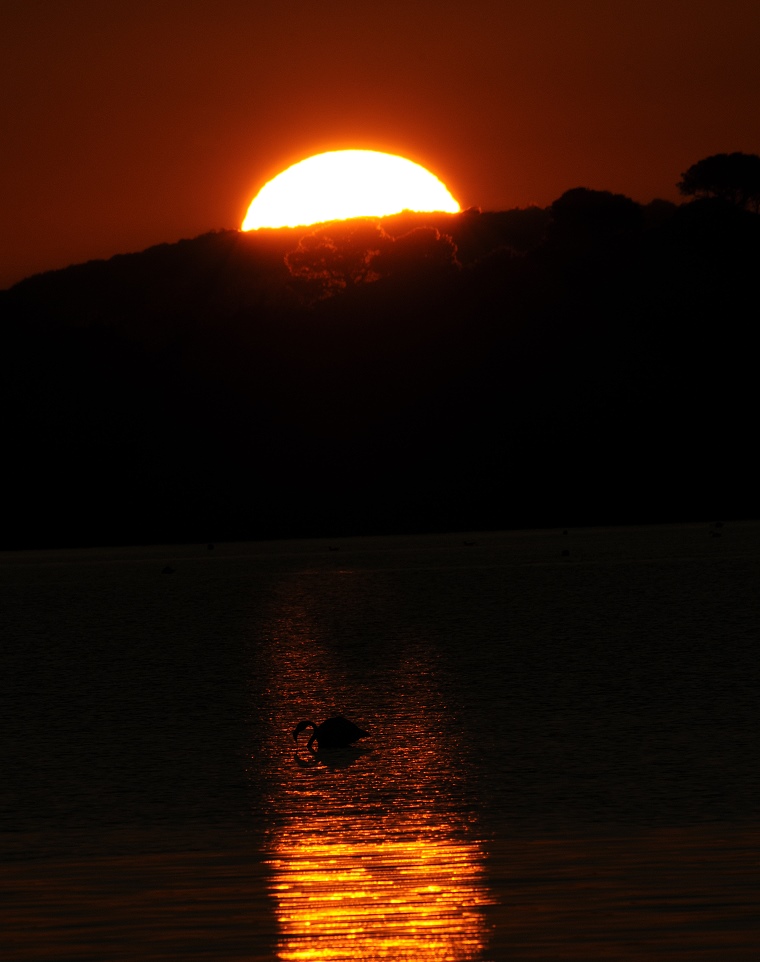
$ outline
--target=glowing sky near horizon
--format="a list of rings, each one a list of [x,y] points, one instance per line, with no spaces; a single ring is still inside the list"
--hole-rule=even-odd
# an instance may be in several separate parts
[[[755,0],[672,0],[620,0],[616,3],[539,0],[530,5],[481,0],[465,5],[450,0],[382,0],[366,9],[338,0],[325,7],[297,0],[289,6],[221,0],[212,7],[198,0],[111,0],[74,0],[66,4],[5,3],[0,19],[0,121],[5,143],[0,159],[0,288],[34,272],[239,225],[257,189],[298,160],[326,151],[361,147],[411,157],[436,174],[462,205],[494,210],[548,204],[569,188],[583,186],[623,193],[640,201],[678,197],[675,186],[682,172],[700,158],[722,151],[760,152],[756,99],[760,84],[760,7]]]

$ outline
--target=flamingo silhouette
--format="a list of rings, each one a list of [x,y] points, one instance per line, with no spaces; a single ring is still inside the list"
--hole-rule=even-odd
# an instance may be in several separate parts
[[[369,733],[360,728],[356,725],[342,716],[337,716],[328,719],[319,725],[307,720],[299,722],[293,731],[293,738],[297,743],[300,732],[309,727],[313,728],[313,732],[307,743],[307,747],[310,751],[314,751],[312,746],[314,741],[318,742],[320,749],[332,749],[346,747],[362,738],[367,737]]]

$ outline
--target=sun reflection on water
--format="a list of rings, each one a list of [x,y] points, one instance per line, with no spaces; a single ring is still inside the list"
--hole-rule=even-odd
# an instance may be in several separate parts
[[[489,935],[485,912],[491,900],[485,877],[485,859],[471,805],[466,799],[466,755],[460,742],[455,718],[437,683],[437,652],[425,639],[410,646],[365,638],[359,647],[334,622],[354,604],[366,609],[383,601],[363,591],[359,576],[348,579],[338,574],[295,578],[278,586],[258,665],[265,681],[259,707],[262,728],[272,734],[263,742],[260,763],[250,774],[267,782],[270,801],[267,859],[271,874],[270,890],[279,929],[278,958],[284,962],[391,959],[424,962],[462,962],[484,958]],[[350,749],[312,753],[293,743],[291,733],[300,719],[322,720],[341,713],[370,731],[370,737]]]
[[[469,960],[479,958],[487,935],[481,909],[487,900],[482,871],[482,854],[477,845],[454,837],[445,824],[407,837],[405,833],[383,839],[352,834],[347,824],[342,832],[328,835],[283,831],[270,861],[274,874],[272,887],[277,903],[276,911],[281,930],[279,957],[284,962],[303,962],[307,960],[378,959]]]

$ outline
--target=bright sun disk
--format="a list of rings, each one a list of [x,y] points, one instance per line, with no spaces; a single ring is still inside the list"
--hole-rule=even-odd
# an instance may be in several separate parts
[[[340,150],[315,155],[291,166],[267,183],[255,197],[242,224],[242,230],[247,231],[260,228],[294,227],[357,217],[390,215],[404,211],[459,213],[459,205],[442,182],[424,167],[400,156],[369,150]]]

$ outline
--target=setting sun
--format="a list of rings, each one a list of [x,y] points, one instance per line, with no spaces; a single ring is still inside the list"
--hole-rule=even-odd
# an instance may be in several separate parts
[[[268,182],[256,196],[250,206],[242,226],[244,231],[265,227],[294,227],[364,216],[386,216],[404,211],[457,213],[461,208],[442,182],[424,167],[400,156],[369,150],[342,150],[318,154],[293,165]]]

